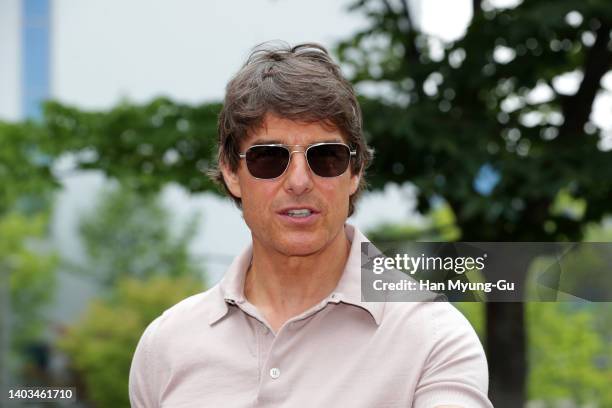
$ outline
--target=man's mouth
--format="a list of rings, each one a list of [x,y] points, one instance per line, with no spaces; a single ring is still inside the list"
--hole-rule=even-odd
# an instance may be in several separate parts
[[[293,209],[285,212],[285,214],[291,217],[298,218],[304,218],[310,216],[313,212],[309,209]]]

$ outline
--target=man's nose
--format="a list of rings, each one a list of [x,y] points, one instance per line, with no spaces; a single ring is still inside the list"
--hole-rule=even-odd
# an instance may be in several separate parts
[[[313,185],[312,173],[308,165],[304,151],[292,151],[291,157],[285,180],[285,189],[296,195],[300,195],[311,190]]]

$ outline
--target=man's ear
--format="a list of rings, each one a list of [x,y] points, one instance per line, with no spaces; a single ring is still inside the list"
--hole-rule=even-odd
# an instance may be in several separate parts
[[[220,162],[219,166],[223,176],[225,183],[227,187],[230,192],[234,197],[241,198],[241,190],[238,175],[237,173],[232,171],[226,163]]]
[[[356,194],[355,193],[358,189],[360,182],[362,174],[362,170],[360,169],[359,173],[353,174],[352,173],[351,178],[350,195]]]

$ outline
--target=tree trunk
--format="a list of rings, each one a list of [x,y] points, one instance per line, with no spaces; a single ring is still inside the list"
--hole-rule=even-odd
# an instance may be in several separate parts
[[[490,377],[489,395],[495,408],[522,408],[526,398],[526,376],[527,370],[525,324],[524,314],[524,304],[517,302],[510,303],[486,303],[486,349],[488,358]]]

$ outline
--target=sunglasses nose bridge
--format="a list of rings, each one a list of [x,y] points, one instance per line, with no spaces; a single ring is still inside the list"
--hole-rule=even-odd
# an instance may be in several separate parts
[[[310,166],[307,159],[306,153],[306,149],[303,149],[299,150],[289,150],[290,154],[290,159],[288,163],[287,162],[287,167],[288,169],[291,165],[293,161],[292,158],[295,153],[303,153],[304,155],[304,157],[305,163],[308,169],[310,169]]]
[[[293,149],[295,150],[288,149],[290,154],[290,159],[288,163],[287,162],[287,167],[291,167],[292,158],[295,153],[302,153],[304,154],[304,158],[306,162],[307,167],[310,169],[310,164],[308,163],[307,154],[307,148],[303,148],[305,147],[301,145],[294,145],[290,147],[292,148],[298,147],[302,148],[298,150]]]
[[[294,146],[289,146],[288,149],[290,153],[291,157],[294,153],[302,153],[306,154],[307,149],[305,146],[301,145],[292,145]],[[301,149],[296,149],[294,148],[298,147]]]
[[[284,189],[298,195],[308,191],[313,187],[313,175],[308,162],[305,149],[298,150],[290,150],[290,157],[284,172],[285,177],[283,181]],[[304,153],[304,158],[299,157],[293,158],[294,153]]]

